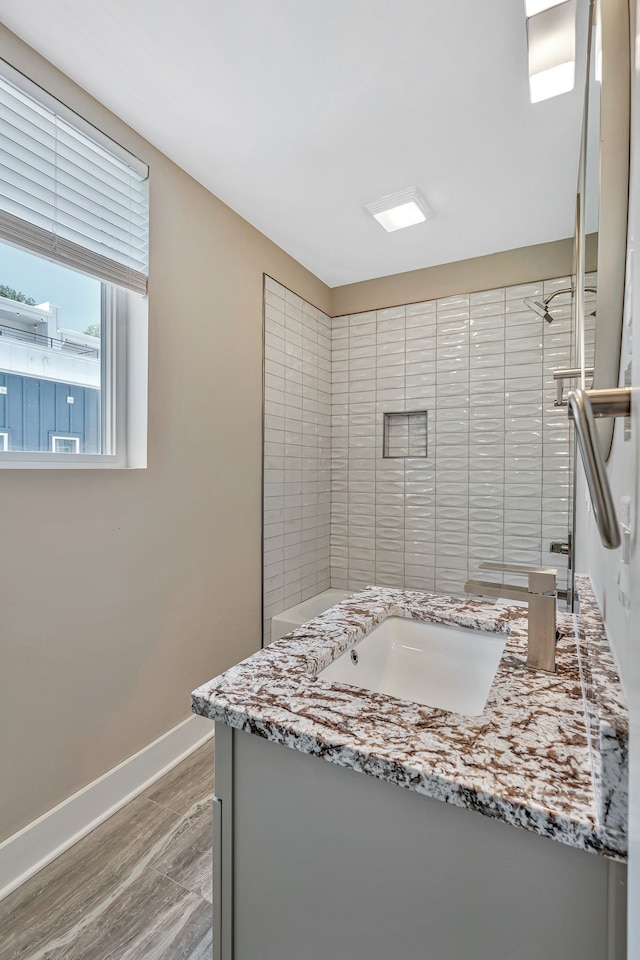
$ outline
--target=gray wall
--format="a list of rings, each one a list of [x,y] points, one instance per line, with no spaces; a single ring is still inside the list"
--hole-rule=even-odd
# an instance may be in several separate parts
[[[2,759],[1,840],[190,716],[190,690],[260,648],[262,386],[262,313],[263,271],[275,276],[327,311],[330,290],[7,30],[0,26],[0,56],[149,163],[151,180],[149,330],[149,467],[144,471],[3,470],[2,603],[0,694],[0,755]]]

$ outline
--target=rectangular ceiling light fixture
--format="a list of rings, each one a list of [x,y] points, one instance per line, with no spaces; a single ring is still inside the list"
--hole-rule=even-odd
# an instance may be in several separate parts
[[[384,197],[378,200],[367,203],[364,206],[388,233],[423,222],[431,218],[433,214],[422,195],[417,188],[412,187],[405,190]]]
[[[575,78],[576,8],[576,0],[564,0],[566,1],[544,9],[528,18],[527,25],[529,76],[531,102],[535,103],[570,91],[574,88]]]

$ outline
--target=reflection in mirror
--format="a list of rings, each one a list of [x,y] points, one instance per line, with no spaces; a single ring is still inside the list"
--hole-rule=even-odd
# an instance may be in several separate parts
[[[589,257],[585,246],[585,260],[592,271],[597,271],[600,198],[599,181],[600,177],[599,162],[600,132],[600,82],[596,77],[596,44],[592,35],[590,45],[585,101],[584,160],[583,190],[584,194],[583,214],[585,239],[589,239]],[[582,322],[578,331],[578,352],[579,364],[582,369],[581,387],[590,387],[593,377],[586,375],[586,370],[594,368],[596,313],[596,295],[597,285],[595,273],[584,273],[584,296],[581,301],[583,307]]]
[[[611,399],[607,392],[619,385],[625,276],[628,207],[630,106],[629,9],[626,0],[590,0],[589,50],[576,217],[576,270],[577,274],[576,323],[576,341],[582,388],[589,387],[586,371],[593,364],[593,391],[573,397],[571,404],[596,521],[603,545],[610,549],[619,546],[619,534],[604,461],[611,453],[615,414],[600,406],[599,420],[594,419],[591,403],[597,397],[606,405]],[[594,316],[590,295],[584,291],[589,279],[583,271],[589,244],[594,247],[598,289]],[[573,541],[576,533],[575,490],[574,486]]]
[[[590,284],[586,275],[584,284],[598,286],[596,316],[592,316],[592,300],[582,292],[578,281],[578,298],[585,297],[577,305],[579,360],[581,367],[595,367],[593,387],[599,389],[615,387],[619,385],[626,254],[628,202],[630,94],[629,31],[629,9],[625,0],[592,0],[591,30],[593,38],[586,90],[586,100],[581,162],[582,172],[578,209],[583,215],[577,217],[577,263],[588,254],[590,245],[595,246],[598,283]],[[612,443],[614,420],[601,418],[596,424],[602,453],[608,457]]]

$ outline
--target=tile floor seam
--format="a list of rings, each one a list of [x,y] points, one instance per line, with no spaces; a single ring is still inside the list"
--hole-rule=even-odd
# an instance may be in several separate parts
[[[191,889],[178,881],[174,878],[152,866],[147,867],[158,875],[169,881],[176,886],[187,893],[194,895],[205,903],[211,905],[212,902],[208,900],[199,893]]]
[[[174,814],[182,820],[186,820],[190,818],[188,816],[165,804],[159,802],[150,798],[143,794],[142,798],[153,804],[161,809]]]

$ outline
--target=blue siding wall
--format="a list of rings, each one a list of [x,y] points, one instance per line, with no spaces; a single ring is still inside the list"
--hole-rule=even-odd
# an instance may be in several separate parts
[[[79,453],[100,453],[100,391],[95,389],[10,374],[0,373],[0,387],[6,387],[7,393],[0,393],[0,433],[8,432],[8,449],[27,452],[52,451],[51,436],[79,437]],[[68,402],[67,397],[73,397],[73,403]]]

